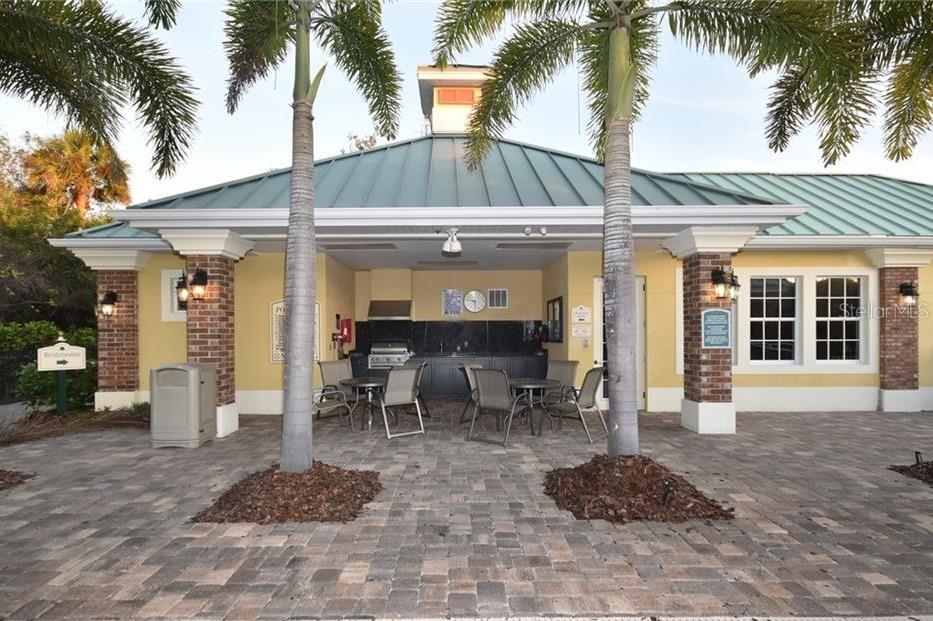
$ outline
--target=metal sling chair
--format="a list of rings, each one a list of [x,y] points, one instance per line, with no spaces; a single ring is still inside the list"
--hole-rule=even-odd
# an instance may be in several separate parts
[[[584,410],[591,410],[595,409],[604,429],[608,435],[608,428],[602,411],[597,402],[596,394],[603,377],[603,368],[597,367],[587,371],[580,391],[567,391],[567,398],[559,403],[548,406],[553,410],[557,412],[561,419],[566,418],[577,418],[581,423],[590,444],[594,443],[591,435],[584,416]]]
[[[351,431],[354,431],[352,415],[359,402],[359,396],[353,389],[340,384],[340,380],[352,378],[352,371],[349,360],[338,360],[334,361],[319,361],[324,385],[314,404],[317,419],[321,419],[323,414],[325,418],[331,418],[335,416],[340,416],[339,410],[346,409]]]
[[[424,428],[421,410],[417,393],[417,381],[419,374],[419,368],[392,368],[389,373],[385,389],[379,397],[382,414],[385,426],[387,439],[418,434],[424,434]],[[387,408],[406,405],[415,405],[420,430],[396,433],[390,431]]]
[[[473,374],[473,370],[483,368],[481,364],[477,363],[465,363],[461,367],[465,375],[469,391],[468,399],[461,414],[458,424],[463,424],[467,419],[467,413],[471,405],[475,404],[477,400],[477,388],[475,378]],[[499,421],[497,416],[497,427]]]
[[[506,372],[498,369],[492,369],[474,368],[473,372],[477,387],[477,397],[473,412],[469,433],[467,439],[472,441],[477,416],[481,410],[493,412],[497,418],[497,431],[500,427],[498,416],[506,414],[504,438],[501,443],[503,447],[507,445],[513,418],[517,407],[526,401],[524,392],[513,397]],[[499,441],[478,437],[475,440],[499,444]]]
[[[403,368],[414,368],[418,370],[416,381],[416,390],[417,398],[424,412],[424,417],[430,418],[431,416],[422,394],[421,384],[423,375],[428,363],[425,361],[414,361],[410,360],[403,365]]]

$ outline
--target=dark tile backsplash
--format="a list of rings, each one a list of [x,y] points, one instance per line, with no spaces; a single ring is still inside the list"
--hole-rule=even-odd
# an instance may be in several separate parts
[[[534,339],[534,335],[541,325],[539,321],[369,321],[356,323],[356,352],[368,353],[372,343],[378,341],[396,341],[407,342],[412,350],[418,355],[447,353],[494,354],[534,354],[539,348]]]

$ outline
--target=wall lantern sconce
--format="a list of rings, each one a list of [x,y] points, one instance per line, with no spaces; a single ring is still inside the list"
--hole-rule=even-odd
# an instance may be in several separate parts
[[[108,317],[113,315],[115,311],[115,306],[118,300],[118,294],[114,291],[107,291],[100,300],[99,306],[100,314]]]
[[[899,296],[901,304],[908,307],[916,306],[919,295],[918,284],[911,282],[905,282],[899,285]]]
[[[190,292],[188,286],[187,276],[183,273],[181,277],[178,278],[175,289],[178,302],[183,308],[187,303],[190,296]]]
[[[725,270],[721,268],[716,268],[711,273],[711,278],[714,288],[714,293],[716,297],[722,299],[726,298],[737,299],[740,287],[738,278],[733,272]]]
[[[442,246],[442,255],[448,257],[456,257],[461,255],[462,251],[462,245],[457,235],[458,231],[456,228],[452,228],[447,231],[448,236]]]
[[[208,281],[208,276],[207,272],[201,269],[197,269],[192,277],[190,281],[190,297],[195,300],[201,301],[205,298]]]
[[[176,296],[180,305],[186,305],[189,300],[203,300],[206,294],[206,290],[208,282],[208,276],[207,272],[201,269],[197,269],[189,281],[184,273],[178,280],[176,286]]]

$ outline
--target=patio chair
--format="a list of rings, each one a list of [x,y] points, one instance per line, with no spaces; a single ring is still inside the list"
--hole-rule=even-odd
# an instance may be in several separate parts
[[[324,385],[315,402],[316,419],[321,419],[323,414],[325,419],[340,415],[339,410],[346,409],[351,431],[353,430],[352,414],[359,402],[359,397],[354,389],[340,385],[340,380],[352,378],[352,371],[348,360],[338,360],[334,361],[319,361]]]
[[[484,367],[478,363],[465,363],[461,367],[465,375],[469,391],[469,395],[458,424],[463,424],[466,420],[467,413],[470,406],[476,403],[477,397],[477,390],[476,381],[472,370]],[[499,421],[497,417],[497,430]]]
[[[419,434],[424,434],[423,421],[417,391],[417,382],[419,375],[419,368],[393,368],[389,372],[385,390],[380,394],[379,399],[386,431],[387,439]],[[419,430],[396,433],[390,431],[387,408],[414,405],[416,409],[419,425]]]
[[[403,368],[416,368],[418,371],[416,382],[416,387],[417,397],[424,412],[424,417],[430,418],[431,417],[425,401],[422,394],[421,384],[424,372],[428,364],[428,361],[420,361],[408,360],[403,366]]]
[[[584,411],[595,410],[605,431],[608,435],[608,428],[602,411],[597,402],[596,394],[603,377],[603,368],[597,366],[586,373],[581,389],[577,391],[567,392],[567,399],[550,406],[558,415],[562,419],[566,417],[580,420],[589,442],[594,443],[591,435],[584,416]]]
[[[505,414],[505,434],[501,444],[506,447],[510,432],[512,421],[517,407],[525,400],[525,395],[521,393],[513,397],[506,372],[501,370],[495,369],[474,368],[472,372],[476,381],[477,395],[467,440],[472,440],[477,416],[482,411],[491,411],[497,417],[497,430],[501,429],[499,417]],[[477,437],[476,440],[498,444],[498,441]]]
[[[579,361],[573,360],[549,360],[547,369],[546,378],[559,381],[561,385],[559,388],[548,391],[545,395],[545,404],[558,403],[566,400],[569,393],[575,392],[575,386],[577,370],[579,365]]]

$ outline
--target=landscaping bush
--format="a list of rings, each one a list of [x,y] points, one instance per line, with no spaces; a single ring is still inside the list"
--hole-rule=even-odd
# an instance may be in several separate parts
[[[60,331],[58,326],[48,321],[0,323],[0,404],[16,400],[23,400],[32,405],[50,405],[55,403],[57,398],[57,381],[55,372],[38,372],[35,368],[36,352],[38,348],[54,344]],[[88,351],[88,367],[85,371],[69,371],[71,402],[77,407],[83,407],[96,389],[96,331],[91,328],[79,328],[65,332],[66,339],[70,344],[85,347]]]

